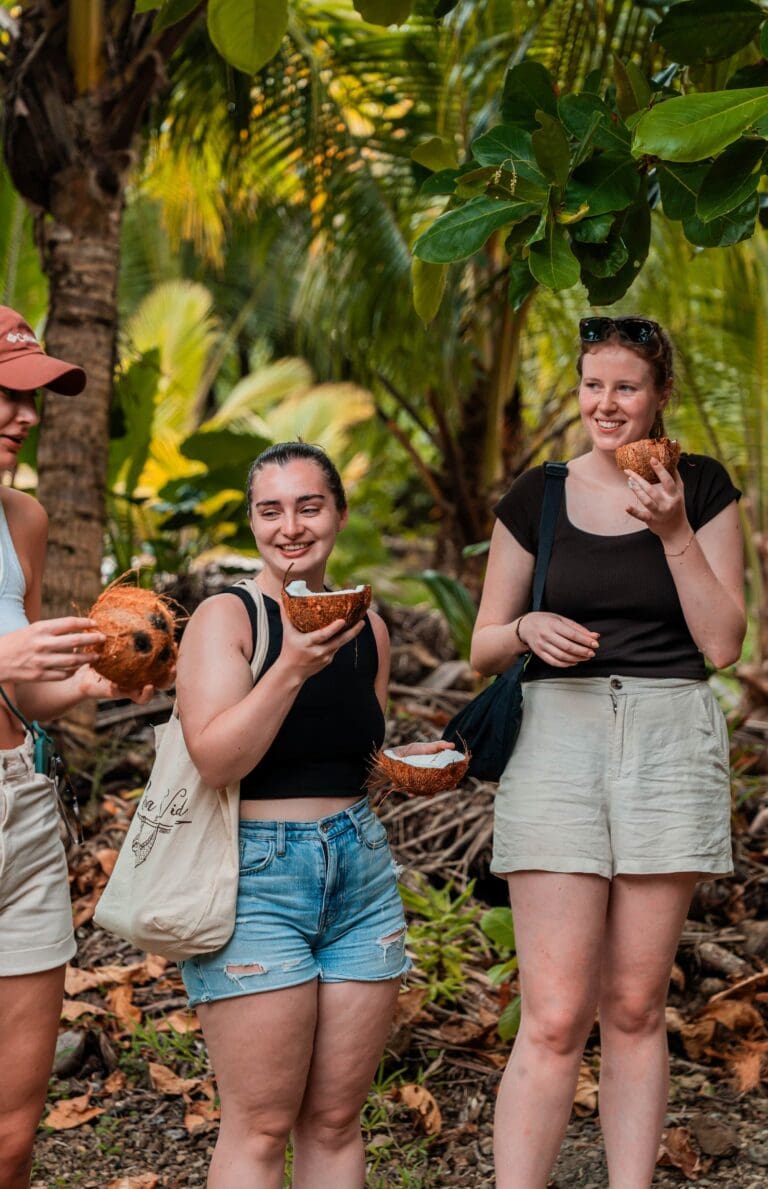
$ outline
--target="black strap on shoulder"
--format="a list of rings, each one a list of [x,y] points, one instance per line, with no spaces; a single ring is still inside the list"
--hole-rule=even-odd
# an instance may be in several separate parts
[[[255,652],[258,629],[258,623],[255,603],[252,597],[245,587],[234,585],[223,589],[220,593],[232,594],[238,597],[244,605],[247,611],[251,627],[252,635],[252,646],[250,659],[252,660]]]
[[[538,611],[541,607],[545,582],[551,556],[556,527],[564,492],[564,482],[568,472],[567,464],[559,462],[550,462],[545,464],[545,486],[539,528],[539,541],[534,574],[532,610]]]

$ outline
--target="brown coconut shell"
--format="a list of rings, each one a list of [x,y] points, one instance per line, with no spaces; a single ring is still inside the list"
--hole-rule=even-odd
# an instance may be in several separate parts
[[[122,576],[104,590],[88,613],[106,638],[98,659],[91,667],[122,689],[131,690],[148,685],[162,686],[168,683],[176,663],[178,650],[175,640],[176,619],[169,600],[150,591],[127,583]]]
[[[470,753],[455,752],[455,760],[444,767],[420,767],[397,758],[382,749],[376,753],[371,763],[367,783],[369,791],[376,796],[384,796],[393,791],[401,791],[413,796],[431,796],[457,787],[466,775],[471,757]]]
[[[651,465],[650,458],[655,457],[670,473],[675,474],[681,451],[679,443],[666,437],[641,439],[618,447],[615,452],[617,466],[622,470],[628,469],[632,470],[645,480],[651,483],[659,482],[659,478]]]
[[[371,603],[372,591],[371,586],[366,584],[361,591],[339,592],[318,592],[307,596],[291,595],[285,586],[282,592],[283,605],[290,621],[297,630],[304,633],[315,631],[327,626],[336,620],[343,619],[347,628],[351,627],[364,617]]]

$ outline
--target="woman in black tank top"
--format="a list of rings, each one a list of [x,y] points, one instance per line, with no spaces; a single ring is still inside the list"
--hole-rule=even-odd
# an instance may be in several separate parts
[[[665,434],[661,417],[672,387],[672,352],[668,337],[655,322],[643,318],[582,319],[579,404],[588,450],[570,463],[540,612],[529,611],[544,479],[540,466],[520,476],[498,506],[483,595],[473,638],[472,659],[482,673],[500,673],[528,651],[522,729],[495,798],[493,870],[508,880],[521,973],[522,1022],[498,1097],[495,1141],[498,1189],[537,1189],[548,1181],[569,1117],[584,1045],[599,1012],[601,1051],[600,1110],[610,1185],[620,1189],[644,1189],[651,1184],[665,1112],[668,1080],[664,1007],[671,967],[696,880],[731,870],[728,741],[723,716],[705,680],[704,656],[718,668],[738,659],[745,630],[742,548],[734,488],[721,464],[710,458],[684,454],[670,471],[650,455],[654,481],[617,465],[616,447]]]
[[[253,463],[248,485],[250,523],[264,564],[258,580],[266,602],[269,636],[267,658],[255,686],[250,673],[257,624],[250,597],[239,587],[207,600],[193,615],[182,642],[177,687],[179,713],[190,754],[206,782],[214,787],[241,782],[240,873],[235,931],[223,949],[180,964],[191,1003],[198,1010],[221,1093],[222,1121],[208,1185],[282,1186],[285,1149],[292,1135],[295,1184],[357,1189],[364,1185],[365,1163],[358,1116],[388,1036],[402,974],[407,968],[404,916],[385,830],[368,806],[364,785],[368,760],[383,741],[390,645],[383,621],[374,612],[350,629],[341,620],[309,634],[297,631],[282,612],[281,597],[285,573],[322,592],[327,560],[348,514],[339,473],[321,449],[296,442],[271,447]],[[442,748],[436,744],[417,746],[425,752]]]

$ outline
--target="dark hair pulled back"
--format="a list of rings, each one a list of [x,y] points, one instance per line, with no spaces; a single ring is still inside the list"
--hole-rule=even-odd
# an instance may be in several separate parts
[[[347,507],[345,490],[338,470],[327,454],[321,447],[304,442],[299,440],[274,444],[260,453],[253,462],[249,470],[246,487],[246,496],[248,508],[250,513],[253,481],[256,474],[270,464],[282,466],[293,461],[310,461],[315,463],[323,473],[339,513],[343,513]]]
[[[632,352],[650,364],[656,389],[661,393],[671,388],[674,378],[674,350],[670,335],[659,326],[648,342],[643,344],[633,343],[620,334],[619,330],[614,330],[597,344],[581,342],[576,367],[580,379],[582,375],[583,358],[586,354],[598,352],[603,345],[619,345]],[[658,411],[650,432],[650,437],[656,439],[667,436],[661,411]]]

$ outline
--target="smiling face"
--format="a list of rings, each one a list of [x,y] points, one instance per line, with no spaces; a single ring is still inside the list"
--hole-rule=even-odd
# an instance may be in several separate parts
[[[23,392],[0,388],[0,471],[15,468],[18,453],[31,428],[38,423],[39,417],[35,403],[35,391]]]
[[[340,512],[321,467],[313,461],[298,459],[280,465],[275,463],[264,466],[254,474],[251,491],[250,521],[258,549],[273,580],[269,585],[274,588],[276,582],[280,587],[290,566],[290,580],[304,579],[311,590],[321,590],[327,561],[339,531],[347,522],[347,511]]]
[[[579,403],[582,420],[591,438],[595,450],[612,452],[619,446],[648,436],[657,414],[668,403],[668,393],[657,389],[651,364],[627,347],[612,342],[584,352],[582,359],[582,375],[579,391]]]

